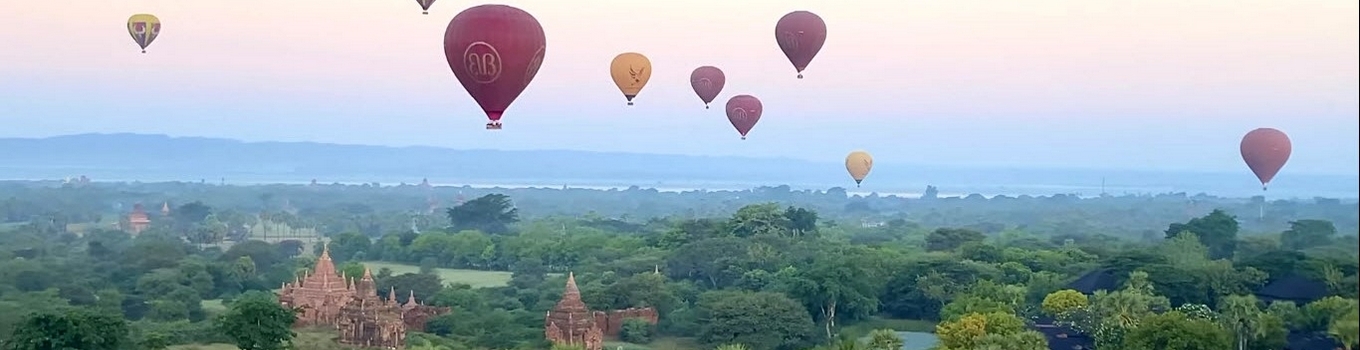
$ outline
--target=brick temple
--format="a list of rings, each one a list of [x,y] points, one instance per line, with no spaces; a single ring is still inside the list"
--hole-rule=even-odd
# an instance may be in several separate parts
[[[545,317],[545,338],[555,344],[575,346],[580,346],[587,350],[601,350],[606,337],[618,337],[624,320],[632,318],[641,319],[654,325],[658,322],[658,314],[654,308],[632,308],[608,311],[592,311],[581,299],[580,292],[573,274],[569,273],[562,298]]]
[[[388,349],[404,349],[406,332],[410,330],[423,331],[428,318],[450,312],[449,308],[432,307],[418,303],[413,292],[409,292],[405,303],[398,304],[396,290],[390,290],[386,299],[378,297],[376,284],[368,267],[357,281],[337,271],[326,246],[311,273],[306,274],[291,284],[285,283],[279,293],[279,301],[283,306],[293,308],[298,311],[294,327],[332,327],[338,330],[340,343],[358,346]]]

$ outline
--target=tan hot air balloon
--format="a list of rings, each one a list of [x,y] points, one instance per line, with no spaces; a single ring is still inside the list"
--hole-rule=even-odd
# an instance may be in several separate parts
[[[873,159],[871,155],[864,151],[853,151],[847,155],[845,162],[846,169],[855,181],[858,187],[870,172],[873,165]]]
[[[632,52],[628,52],[617,55],[611,63],[610,70],[612,78],[627,100],[627,105],[634,105],[633,100],[639,93],[649,80],[652,73],[652,69],[651,64],[648,58],[641,54]]]

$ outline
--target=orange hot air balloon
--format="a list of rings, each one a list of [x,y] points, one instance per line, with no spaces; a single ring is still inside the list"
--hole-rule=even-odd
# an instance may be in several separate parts
[[[871,171],[873,164],[873,158],[867,151],[857,150],[848,154],[845,160],[845,167],[858,187]]]
[[[1271,128],[1258,128],[1247,133],[1243,138],[1240,144],[1240,152],[1243,159],[1251,170],[1255,174],[1262,185],[1263,191],[1267,189],[1268,185],[1286,163],[1292,152],[1292,144],[1287,135],[1281,131]]]

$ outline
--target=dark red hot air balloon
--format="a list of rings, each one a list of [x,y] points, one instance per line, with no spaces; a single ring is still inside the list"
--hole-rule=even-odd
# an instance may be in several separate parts
[[[1278,172],[1286,163],[1292,152],[1292,144],[1287,135],[1281,131],[1271,128],[1258,128],[1247,133],[1243,138],[1240,145],[1241,156],[1251,170],[1258,178],[1262,185],[1263,190],[1266,190],[1269,183]]]
[[[753,127],[759,120],[763,111],[763,105],[759,99],[750,95],[738,95],[730,98],[726,105],[726,113],[730,122],[737,130],[740,134],[742,139],[746,139],[746,136]]]
[[[444,49],[449,66],[462,85],[484,110],[490,122],[486,124],[486,129],[500,129],[502,115],[534,78],[544,59],[546,44],[544,31],[538,21],[530,14],[520,9],[504,5],[480,5],[463,10],[450,21],[444,37]]]
[[[690,79],[693,90],[705,104],[705,108],[708,109],[710,104],[722,90],[725,84],[725,74],[718,68],[711,66],[703,66],[695,69],[692,73]]]
[[[821,49],[825,42],[827,34],[826,23],[817,15],[807,11],[794,11],[783,16],[776,24],[775,35],[779,46],[798,72],[798,78],[803,78],[802,73]]]
[[[428,15],[428,11],[431,6],[435,0],[416,0],[416,1],[422,8],[423,14]]]

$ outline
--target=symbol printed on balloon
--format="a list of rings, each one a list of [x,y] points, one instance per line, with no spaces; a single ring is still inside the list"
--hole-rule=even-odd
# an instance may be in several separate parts
[[[532,57],[527,67],[523,83],[527,86],[537,74],[543,62],[545,54],[545,47],[541,46]]]
[[[700,78],[697,82],[699,86],[706,90],[707,89],[711,89],[713,84],[710,78]]]
[[[748,111],[741,107],[736,107],[731,111],[733,111],[735,119],[742,122],[746,122],[748,118]],[[750,111],[753,113],[756,111]]]
[[[473,81],[483,84],[489,84],[498,80],[502,71],[502,62],[501,57],[497,49],[493,46],[485,42],[479,41],[470,44],[465,50],[463,56],[468,75]]]
[[[145,33],[146,29],[146,23],[144,22],[137,22],[133,23],[133,32],[138,35]]]
[[[780,41],[782,45],[785,49],[793,51],[797,51],[799,47],[798,35],[794,33],[790,32],[784,32],[780,34]]]
[[[151,26],[151,33],[153,36],[158,35],[159,32],[161,28],[161,23],[157,23]]]
[[[646,68],[647,67],[639,68],[634,69],[631,65],[629,68],[629,73],[634,85],[641,83],[639,76],[645,72]]]

